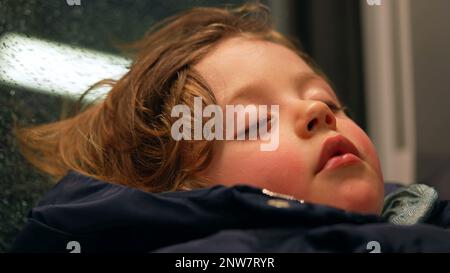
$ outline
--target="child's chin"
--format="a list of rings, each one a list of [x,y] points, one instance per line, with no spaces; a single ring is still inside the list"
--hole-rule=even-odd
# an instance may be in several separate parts
[[[384,187],[382,178],[370,168],[364,168],[358,173],[351,175],[346,175],[341,172],[341,176],[335,176],[333,180],[327,182],[333,182],[324,184],[325,185],[334,189],[330,189],[333,193],[329,201],[336,203],[334,204],[338,207],[349,211],[367,214],[375,214],[380,215],[382,209],[384,197]]]
[[[353,186],[352,189],[343,190],[342,195],[342,208],[349,211],[354,212],[368,214],[373,214],[380,215],[381,213],[384,197],[383,193],[383,189],[379,186],[372,183],[363,182]]]
[[[368,203],[363,205],[359,204],[355,205],[351,205],[341,208],[343,209],[350,212],[362,214],[370,214],[379,215],[381,214],[381,210],[377,204],[371,203],[372,204]]]
[[[320,190],[317,190],[317,194],[313,196],[312,200],[352,212],[367,214],[373,214],[380,215],[381,213],[384,197],[384,189],[382,181],[375,176],[364,176],[360,177],[354,177],[342,179],[338,181],[325,181],[325,183],[318,183],[320,186]]]

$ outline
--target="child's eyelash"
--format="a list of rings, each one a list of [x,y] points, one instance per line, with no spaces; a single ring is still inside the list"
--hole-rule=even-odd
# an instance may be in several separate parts
[[[271,126],[271,117],[270,115],[266,117],[268,118],[264,118],[260,120],[257,120],[256,124],[250,125],[244,129],[243,133],[247,139],[248,133],[249,135],[250,128],[252,128],[258,130],[258,134],[259,134],[259,130],[260,126],[265,125],[268,127],[267,130],[270,131]]]
[[[332,102],[325,102],[325,103],[334,113],[342,111],[345,112],[349,109],[344,105],[340,106],[339,106],[336,104]]]
[[[349,109],[347,106],[343,105],[337,105],[336,103],[329,101],[325,101],[324,103],[328,106],[333,113],[341,112],[341,111],[345,113],[345,114],[349,114]],[[272,116],[268,115],[267,118],[263,119],[257,121],[256,124],[248,126],[244,129],[243,133],[245,136],[247,138],[250,128],[254,127],[259,128],[260,124],[265,124],[268,126],[268,130],[270,131],[270,127],[271,117]]]

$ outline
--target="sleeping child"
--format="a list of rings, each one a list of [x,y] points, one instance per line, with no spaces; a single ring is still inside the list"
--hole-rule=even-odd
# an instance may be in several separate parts
[[[385,193],[385,184],[375,148],[368,136],[347,114],[344,106],[326,76],[296,43],[274,30],[266,7],[257,3],[249,3],[237,8],[195,8],[168,18],[153,26],[143,38],[127,47],[133,55],[133,62],[128,72],[119,81],[105,80],[98,84],[110,84],[111,89],[106,98],[89,105],[71,117],[53,123],[27,128],[17,128],[16,133],[23,154],[37,168],[59,181],[29,214],[29,220],[15,241],[12,251],[54,251],[69,252],[68,242],[75,242],[81,252],[117,251],[138,252],[278,252],[335,251],[368,252],[375,241],[381,252],[411,251],[450,251],[450,235],[445,229],[450,226],[450,204],[438,199],[435,189],[419,184]],[[270,149],[261,149],[269,143],[273,144]]]

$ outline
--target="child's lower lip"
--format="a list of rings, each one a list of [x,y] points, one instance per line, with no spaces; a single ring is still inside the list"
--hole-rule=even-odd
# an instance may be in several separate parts
[[[361,159],[355,155],[350,153],[346,153],[346,154],[341,155],[330,158],[325,165],[322,170],[322,171],[335,169],[341,167],[356,164],[361,163]]]

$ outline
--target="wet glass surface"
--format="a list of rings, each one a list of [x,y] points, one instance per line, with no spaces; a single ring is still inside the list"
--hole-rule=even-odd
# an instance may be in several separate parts
[[[49,178],[35,171],[23,158],[18,151],[11,129],[14,121],[29,125],[49,122],[58,120],[64,107],[70,104],[72,99],[66,95],[72,93],[72,98],[85,89],[89,84],[106,76],[119,76],[126,68],[126,60],[121,56],[115,44],[129,42],[140,38],[154,22],[185,9],[195,6],[212,6],[241,3],[244,1],[231,1],[191,0],[187,1],[165,0],[154,1],[142,0],[24,0],[0,0],[0,198],[0,251],[6,251],[25,221],[27,212],[52,185]],[[92,66],[100,67],[110,74],[91,77],[94,73],[85,70]],[[62,66],[58,61],[64,61],[66,66]]]

